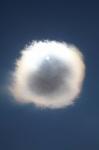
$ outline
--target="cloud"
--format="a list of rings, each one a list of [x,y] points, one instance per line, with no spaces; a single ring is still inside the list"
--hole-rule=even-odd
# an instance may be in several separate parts
[[[47,40],[48,41],[33,41],[31,44],[21,51],[21,55],[17,61],[16,59],[16,62],[14,70],[11,75],[11,77],[9,89],[11,94],[13,95],[17,102],[24,103],[32,103],[36,105],[37,106],[44,108],[58,108],[65,107],[74,103],[81,91],[84,78],[85,74],[85,66],[82,53],[80,52],[78,48],[73,45],[68,44],[64,42],[51,41]]]

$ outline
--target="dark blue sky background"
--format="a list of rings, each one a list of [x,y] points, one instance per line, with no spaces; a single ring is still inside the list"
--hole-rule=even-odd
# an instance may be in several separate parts
[[[67,0],[61,1],[56,0],[50,1],[38,1],[34,0],[28,1],[13,1],[6,1],[1,0],[0,3],[0,150],[94,150],[99,150],[99,89],[99,23],[99,4],[91,1],[65,1]],[[79,99],[75,105],[65,109],[55,110],[41,110],[34,107],[30,105],[24,105],[20,106],[17,104],[10,103],[13,101],[13,97],[8,96],[4,90],[4,84],[6,84],[9,71],[13,68],[15,59],[19,56],[20,50],[27,44],[33,40],[42,40],[44,39],[57,40],[61,41],[65,41],[76,44],[80,48],[84,55],[87,69],[86,72],[86,76],[84,84],[83,91]]]

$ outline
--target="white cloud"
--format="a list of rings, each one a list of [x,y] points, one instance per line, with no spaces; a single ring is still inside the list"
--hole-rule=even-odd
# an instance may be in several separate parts
[[[50,108],[59,108],[67,106],[73,104],[80,93],[80,92],[82,88],[82,83],[84,78],[85,72],[85,66],[82,55],[78,48],[73,45],[70,45],[64,42],[50,41],[46,40],[48,41],[34,41],[21,52],[21,57],[17,60],[16,61],[16,65],[14,70],[12,73],[11,78],[10,91],[17,101],[23,103],[33,103],[37,106],[45,108],[47,107]],[[46,85],[44,85],[44,80],[47,80]],[[40,79],[43,78],[42,80]]]

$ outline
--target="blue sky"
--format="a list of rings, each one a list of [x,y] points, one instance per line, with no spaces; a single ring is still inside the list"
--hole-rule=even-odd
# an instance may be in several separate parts
[[[98,90],[99,88],[98,81],[99,75],[99,71],[98,67],[99,63],[98,59],[99,55],[99,41],[98,43],[99,35],[99,14],[98,3],[92,2],[78,2],[55,1],[1,1],[0,2],[0,67],[1,68],[0,75],[0,130],[0,149],[4,150],[8,149],[9,150],[51,150],[93,150],[99,150],[99,94]],[[75,105],[69,107],[65,109],[53,110],[41,110],[36,108],[32,105],[16,105],[11,102],[14,99],[4,91],[4,85],[7,81],[8,74],[14,66],[14,61],[19,55],[20,50],[27,44],[33,40],[42,40],[44,39],[64,41],[75,44],[80,48],[85,57],[86,69],[86,77],[85,79],[82,93]]]

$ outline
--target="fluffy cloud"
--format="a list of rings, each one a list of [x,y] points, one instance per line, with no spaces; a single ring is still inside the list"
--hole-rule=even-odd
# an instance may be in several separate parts
[[[9,88],[11,93],[18,102],[25,103],[32,103],[36,105],[37,106],[45,108],[59,108],[67,106],[73,104],[80,93],[82,88],[82,85],[85,74],[85,66],[82,55],[78,48],[73,45],[68,44],[64,42],[50,41],[46,40],[48,41],[33,41],[31,44],[21,51],[21,55],[20,57],[16,62],[15,68],[13,72],[12,71],[10,87]]]

